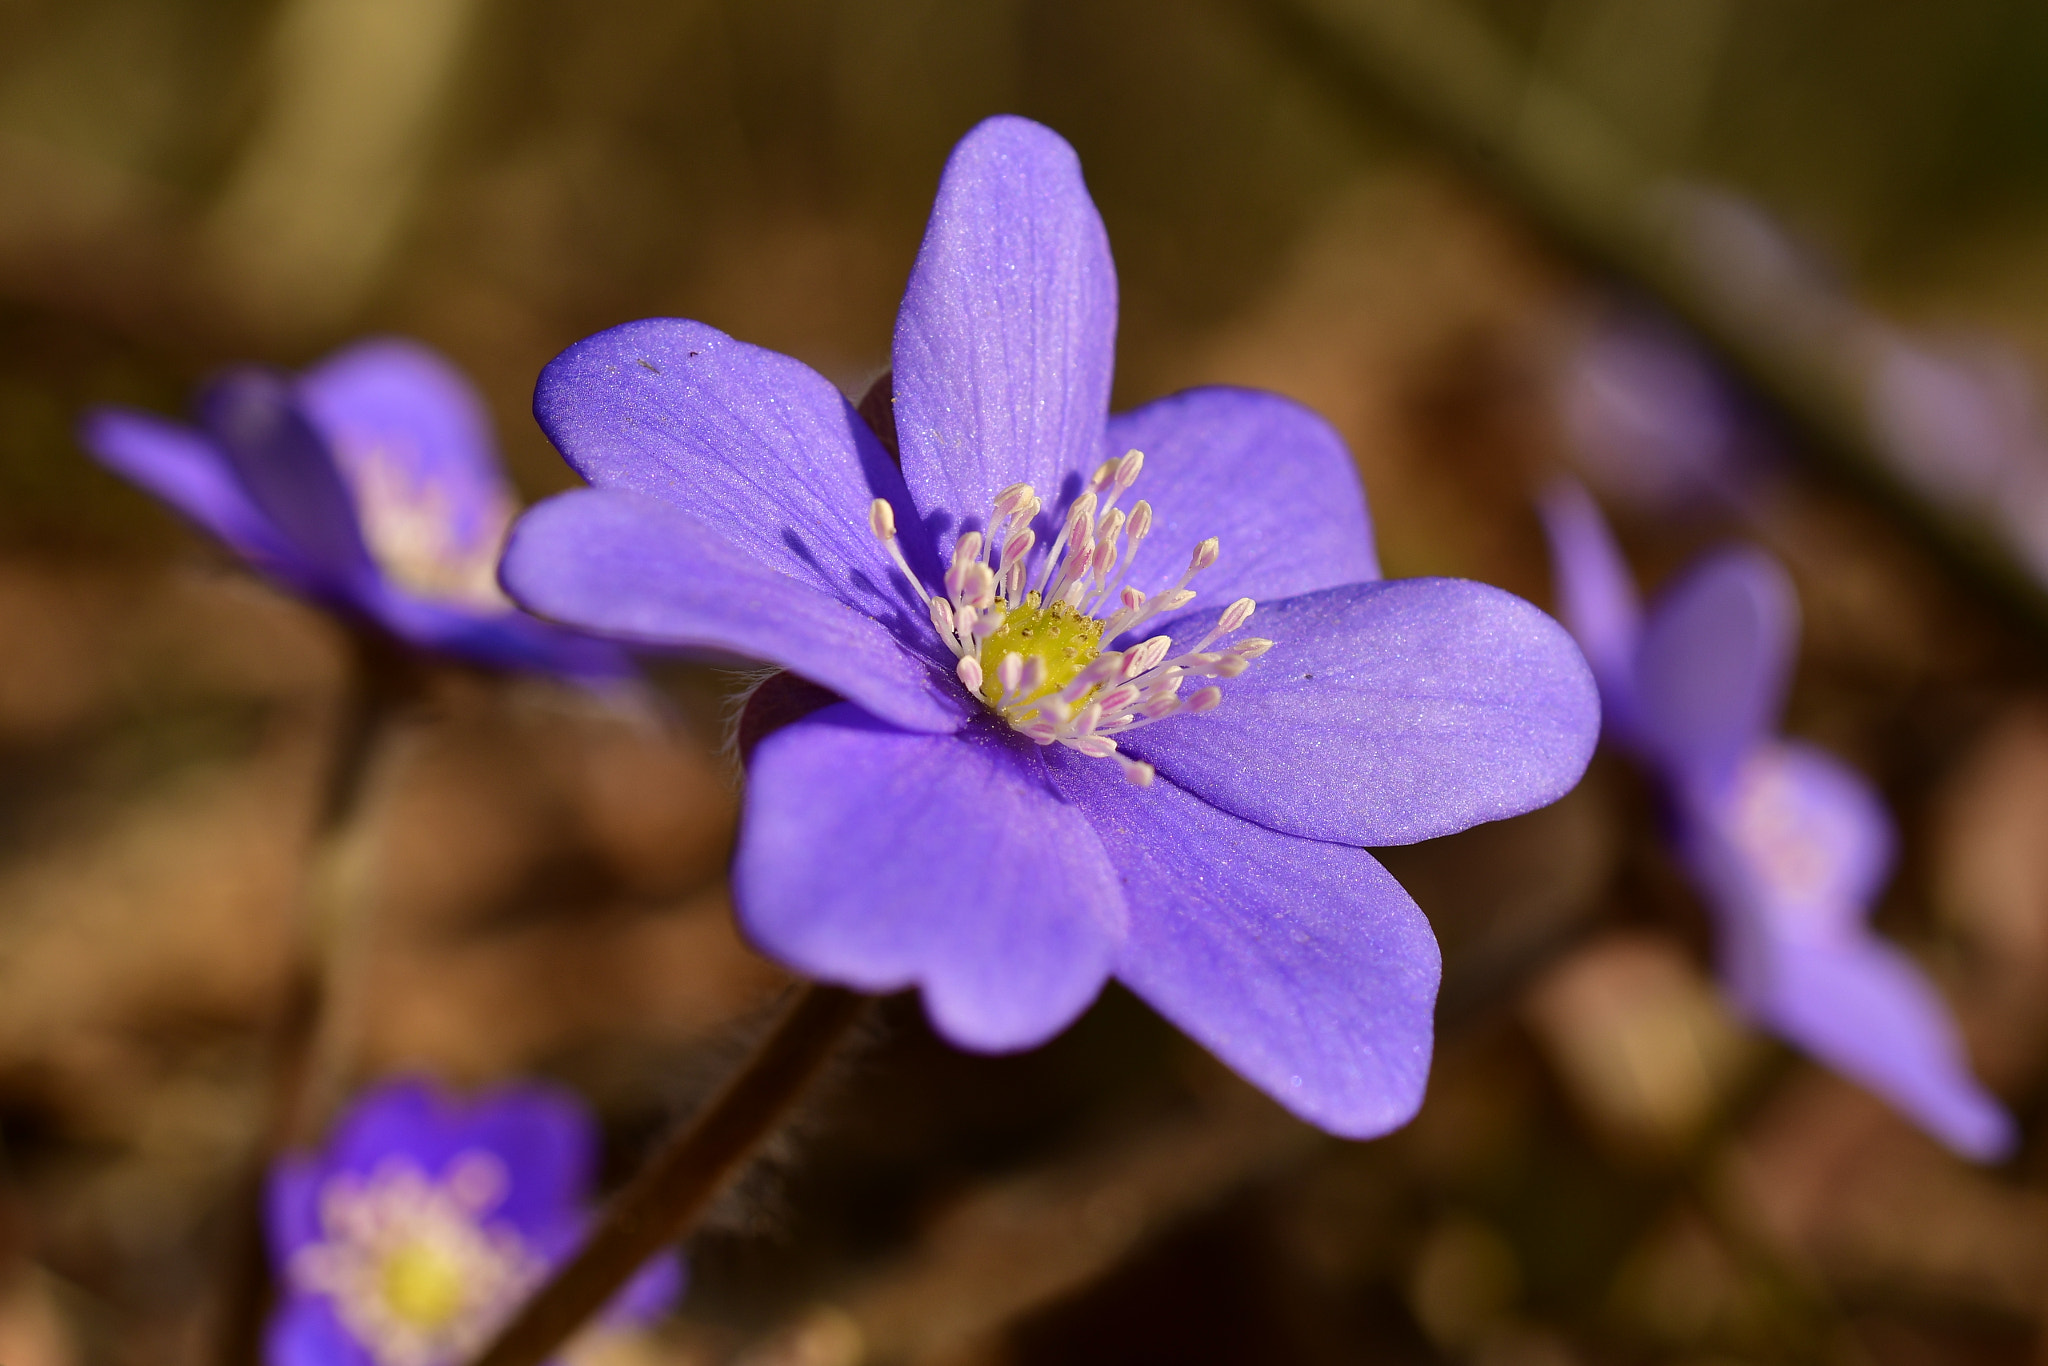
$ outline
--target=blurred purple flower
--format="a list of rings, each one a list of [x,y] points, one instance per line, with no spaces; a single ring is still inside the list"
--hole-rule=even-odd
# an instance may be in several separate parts
[[[1700,505],[1703,499],[1723,504],[1737,500],[1754,468],[1755,435],[1736,392],[1715,366],[1677,327],[1639,311],[1606,310],[1596,318],[1565,356],[1554,387],[1559,414],[1571,455],[1601,490],[1645,510],[1666,514]]]
[[[422,345],[393,339],[358,343],[298,377],[252,366],[226,372],[201,391],[196,429],[123,407],[94,408],[81,425],[81,443],[103,464],[171,504],[281,585],[420,648],[491,667],[531,669],[594,680],[623,677],[631,668],[619,648],[535,620],[517,609],[496,586],[496,560],[517,506],[501,471],[483,405],[458,371]]]
[[[1043,126],[1004,116],[976,127],[951,156],[896,325],[892,423],[902,464],[831,384],[798,362],[680,319],[626,324],[571,347],[541,377],[535,411],[558,448],[596,487],[543,503],[514,528],[503,571],[509,591],[540,614],[637,641],[768,660],[844,698],[768,736],[754,751],[734,885],[740,920],[757,945],[800,972],[874,992],[919,986],[936,1029],[958,1045],[991,1052],[1032,1047],[1066,1027],[1113,976],[1299,1115],[1341,1135],[1374,1136],[1412,1116],[1427,1075],[1440,958],[1425,918],[1363,846],[1412,842],[1549,803],[1577,782],[1597,733],[1597,693],[1567,633],[1528,604],[1487,586],[1447,580],[1380,582],[1363,495],[1343,443],[1319,418],[1274,394],[1197,389],[1109,418],[1117,288],[1106,237],[1071,148]],[[1185,611],[1197,575],[1225,612]],[[1258,597],[1266,639],[1235,639]],[[1143,467],[1151,500],[1122,507]]]
[[[1985,1160],[2009,1152],[2015,1133],[2006,1112],[1974,1079],[1945,1005],[1911,959],[1870,932],[1866,919],[1895,857],[1893,827],[1869,783],[1821,749],[1775,735],[1797,640],[1797,603],[1783,569],[1758,551],[1737,547],[1708,555],[1642,613],[1631,575],[1593,501],[1574,484],[1555,488],[1544,503],[1564,618],[1581,643],[1598,680],[1611,735],[1656,774],[1668,798],[1678,852],[1716,917],[1724,985],[1757,1022],[1885,1098],[1959,1153]]]
[[[592,1120],[574,1097],[558,1089],[529,1084],[502,1088],[464,1103],[416,1080],[382,1084],[360,1096],[336,1126],[324,1152],[280,1161],[270,1173],[266,1223],[282,1297],[267,1334],[268,1366],[456,1366],[474,1353],[581,1236],[597,1159]],[[615,1325],[651,1321],[666,1310],[682,1291],[681,1261],[672,1253],[650,1263],[608,1308],[605,1320]]]

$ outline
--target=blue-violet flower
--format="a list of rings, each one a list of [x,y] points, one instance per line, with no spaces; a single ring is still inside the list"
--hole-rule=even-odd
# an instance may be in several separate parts
[[[321,1153],[283,1159],[271,1170],[266,1224],[282,1300],[268,1329],[266,1357],[271,1366],[457,1366],[480,1348],[581,1236],[597,1157],[594,1124],[577,1100],[556,1088],[523,1083],[460,1102],[418,1080],[380,1084],[355,1100]],[[604,1321],[615,1327],[652,1320],[666,1310],[682,1289],[681,1263],[672,1253],[648,1264],[608,1308]]]
[[[1071,147],[1041,125],[1005,116],[978,125],[951,155],[896,324],[890,409],[900,463],[844,396],[805,365],[688,320],[643,320],[587,338],[550,363],[538,385],[536,415],[569,462],[595,486],[540,504],[514,527],[502,573],[509,592],[539,614],[630,640],[742,655],[776,664],[844,699],[772,733],[754,748],[733,886],[742,926],[760,948],[802,973],[874,992],[918,985],[936,1029],[959,1046],[993,1052],[1035,1046],[1073,1021],[1112,975],[1296,1113],[1341,1135],[1381,1134],[1413,1115],[1427,1076],[1439,951],[1417,906],[1361,846],[1416,841],[1547,804],[1577,782],[1598,732],[1597,694],[1565,631],[1525,602],[1479,583],[1380,580],[1363,496],[1348,451],[1327,424],[1285,398],[1223,387],[1191,391],[1109,417],[1117,290],[1107,239]],[[1190,607],[1198,583],[1223,610]]]
[[[96,407],[83,421],[80,441],[100,462],[172,505],[279,584],[416,647],[489,667],[537,670],[593,680],[623,677],[631,667],[619,648],[536,620],[517,609],[497,587],[496,568],[504,537],[518,508],[498,461],[487,413],[466,380],[445,359],[413,342],[381,338],[352,346],[297,377],[254,366],[229,370],[201,391],[196,429],[123,407]]]
[[[1610,735],[1655,774],[1666,796],[1676,850],[1715,918],[1722,980],[1737,1006],[1764,1027],[1876,1093],[1961,1154],[1985,1160],[2008,1152],[2015,1133],[2008,1115],[1974,1078],[1945,1005],[1912,959],[1874,934],[1866,921],[1894,859],[1894,828],[1869,782],[1815,746],[1775,735],[1797,642],[1797,602],[1785,572],[1769,557],[1746,547],[1714,552],[1693,566],[1643,613],[1630,573],[1599,511],[1581,488],[1567,484],[1553,489],[1543,502],[1564,618],[1581,643],[1599,682]]]

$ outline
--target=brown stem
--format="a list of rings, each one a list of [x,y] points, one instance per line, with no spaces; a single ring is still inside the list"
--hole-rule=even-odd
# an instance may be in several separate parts
[[[707,1207],[781,1121],[862,1014],[870,998],[841,988],[807,983],[750,1060],[684,1129],[680,1130],[613,1199],[575,1257],[557,1270],[471,1366],[540,1366],[615,1295],[645,1262],[687,1233]]]
[[[328,923],[337,848],[352,838],[365,813],[365,799],[400,712],[415,699],[421,680],[417,665],[381,638],[360,634],[355,637],[355,672],[337,732],[314,823],[312,871],[299,924],[294,928],[289,975],[268,1031],[270,1086],[263,1131],[258,1137],[255,1158],[234,1197],[234,1243],[227,1253],[215,1358],[220,1366],[252,1366],[258,1359],[262,1325],[273,1292],[263,1222],[264,1194],[271,1159],[292,1144],[309,1141],[332,1088],[323,1075],[332,1050],[321,1046],[333,983],[324,963],[334,927]]]

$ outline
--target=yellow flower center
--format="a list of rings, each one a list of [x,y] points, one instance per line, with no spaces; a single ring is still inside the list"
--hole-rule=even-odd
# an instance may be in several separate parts
[[[999,598],[995,610],[1002,614],[1001,624],[984,639],[982,649],[992,658],[1001,660],[1014,652],[1028,665],[1034,659],[1042,661],[1044,683],[1015,701],[1025,704],[1065,688],[1099,655],[1104,622],[1057,601],[1044,606],[1037,591],[1026,594],[1022,605],[1013,611]],[[1003,702],[1002,685],[994,672],[987,673],[979,695],[993,707]]]
[[[393,1316],[419,1328],[430,1330],[446,1325],[462,1312],[470,1295],[464,1265],[441,1248],[422,1240],[399,1245],[386,1256],[379,1279],[383,1297]]]

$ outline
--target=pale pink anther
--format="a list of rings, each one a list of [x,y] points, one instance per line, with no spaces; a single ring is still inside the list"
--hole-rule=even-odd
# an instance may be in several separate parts
[[[1019,694],[1025,670],[1024,658],[1020,653],[1013,651],[1006,653],[997,667],[997,679],[1003,697],[1007,699]]]
[[[992,707],[1014,730],[1041,745],[1062,744],[1090,758],[1116,757],[1126,779],[1142,787],[1154,780],[1152,765],[1122,755],[1113,736],[1164,720],[1214,710],[1222,690],[1208,685],[1186,698],[1179,695],[1185,677],[1232,678],[1273,647],[1260,637],[1212,650],[1215,642],[1240,630],[1256,610],[1249,597],[1232,602],[1194,649],[1169,659],[1174,642],[1164,634],[1120,650],[1113,643],[1195,599],[1190,580],[1219,560],[1220,542],[1210,537],[1193,548],[1186,571],[1169,588],[1150,594],[1129,584],[1138,551],[1157,524],[1153,504],[1139,499],[1127,513],[1116,505],[1138,480],[1145,458],[1136,450],[1101,463],[1063,518],[1059,532],[1035,573],[1032,566],[1038,538],[1033,523],[1045,506],[1029,483],[1013,483],[996,494],[985,528],[960,534],[943,576],[944,595],[932,595],[910,570],[899,543],[894,508],[883,498],[870,503],[869,525],[896,569],[927,603],[934,627],[956,657],[956,676],[977,697],[994,677]],[[993,667],[982,663],[985,645],[1023,605],[1035,577],[1042,604],[1060,604],[1099,621],[1098,650],[1063,686],[1051,687],[1051,667],[1044,656],[1010,650]]]

